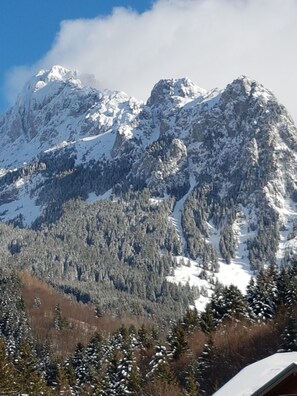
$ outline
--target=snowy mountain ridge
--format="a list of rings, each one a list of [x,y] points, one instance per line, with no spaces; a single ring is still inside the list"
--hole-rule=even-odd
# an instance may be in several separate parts
[[[1,131],[1,136],[4,141],[1,156],[1,168],[20,167],[23,162],[30,162],[42,152],[59,146],[64,142],[71,144],[83,137],[96,136],[115,128],[119,123],[123,125],[127,122],[131,123],[139,110],[140,103],[130,98],[122,92],[104,93],[83,85],[81,81],[77,78],[77,74],[55,66],[49,72],[41,71],[27,83],[16,100],[16,104],[0,119]]]
[[[148,188],[154,200],[174,198],[175,203],[168,221],[173,224],[180,241],[180,255],[190,259],[193,273],[190,277],[176,274],[176,281],[196,280],[204,270],[208,273],[217,272],[218,279],[224,282],[236,281],[244,289],[251,272],[273,262],[280,264],[297,252],[297,131],[291,117],[271,92],[255,81],[244,76],[239,77],[224,89],[207,92],[186,78],[161,80],[154,87],[149,98],[145,104],[120,92],[101,92],[82,83],[77,72],[70,71],[60,66],[54,66],[50,71],[41,71],[27,83],[11,109],[0,117],[0,133],[2,144],[0,155],[0,216],[3,221],[13,221],[19,225],[30,226],[52,221],[51,212],[55,206],[61,207],[70,198],[92,199],[120,195],[129,188],[140,190]]]

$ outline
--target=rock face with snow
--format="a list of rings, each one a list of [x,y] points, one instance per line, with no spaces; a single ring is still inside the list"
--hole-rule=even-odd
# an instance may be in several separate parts
[[[40,153],[70,145],[76,146],[80,141],[87,141],[92,137],[101,135],[107,132],[115,133],[119,130],[131,125],[140,108],[141,104],[123,93],[117,92],[105,94],[89,87],[83,86],[76,73],[65,69],[59,66],[55,66],[49,71],[41,71],[27,83],[17,98],[16,103],[1,119],[0,123],[1,127],[2,150],[0,163],[3,168],[21,167],[24,162],[32,162]],[[107,150],[101,150],[102,154],[107,154]]]
[[[38,227],[44,222],[55,221],[59,215],[59,210],[68,199],[75,198],[87,199],[89,195],[99,196],[110,190],[117,196],[127,190],[149,188],[151,196],[164,199],[175,198],[175,204],[170,221],[174,222],[184,256],[191,258],[206,270],[216,271],[227,264],[232,268],[256,269],[268,263],[280,262],[294,253],[297,245],[297,130],[291,118],[272,93],[256,82],[242,75],[222,90],[204,91],[188,79],[162,80],[156,84],[146,104],[119,92],[100,92],[83,84],[76,73],[55,65],[50,71],[41,71],[26,84],[13,107],[0,118],[1,147],[0,152],[0,216],[3,221],[13,221],[22,226]]]

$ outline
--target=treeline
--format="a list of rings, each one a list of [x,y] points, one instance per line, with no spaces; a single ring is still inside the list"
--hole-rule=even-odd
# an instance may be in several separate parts
[[[60,356],[47,339],[36,340],[28,324],[25,305],[21,295],[21,282],[15,273],[2,271],[0,282],[1,288],[0,335],[1,339],[0,352],[0,394],[61,395],[157,395],[209,396],[246,365],[279,351],[290,351],[297,350],[297,308],[296,304],[297,282],[297,263],[277,271],[274,266],[260,272],[249,285],[247,295],[243,296],[235,286],[218,286],[204,312],[199,313],[194,309],[187,309],[182,318],[171,322],[168,327],[155,327],[154,323],[139,325],[123,325],[109,336],[102,333],[98,327],[94,329],[93,335],[84,343],[78,342],[73,351],[66,356]],[[67,320],[57,308],[52,323],[57,333],[62,332]]]

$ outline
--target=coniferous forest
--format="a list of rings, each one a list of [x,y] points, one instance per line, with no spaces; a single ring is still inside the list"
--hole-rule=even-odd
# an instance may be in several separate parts
[[[0,395],[155,395],[211,395],[244,366],[278,351],[297,351],[297,307],[296,303],[297,283],[297,262],[278,270],[273,265],[261,271],[250,283],[245,297],[236,286],[224,286],[217,284],[211,299],[203,312],[198,313],[196,309],[186,309],[181,318],[167,322],[158,320],[156,316],[103,313],[100,305],[82,303],[64,295],[42,281],[26,272],[17,272],[6,269],[0,271]]]

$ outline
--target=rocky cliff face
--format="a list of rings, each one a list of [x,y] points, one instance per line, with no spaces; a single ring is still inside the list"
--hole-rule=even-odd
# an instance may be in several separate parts
[[[291,118],[272,93],[256,82],[243,76],[230,83],[225,89],[206,92],[187,79],[163,80],[156,84],[146,104],[119,92],[107,93],[84,86],[76,73],[55,65],[51,70],[40,72],[27,83],[13,107],[0,118],[1,149],[0,154],[1,177],[0,182],[0,214],[2,221],[13,221],[19,225],[38,227],[44,222],[52,222],[58,218],[62,205],[71,198],[88,199],[91,195],[99,200],[112,194],[120,195],[129,189],[140,190],[147,187],[154,200],[174,198],[175,205],[171,215],[184,254],[206,269],[215,271],[224,263],[254,269],[271,262],[280,262],[295,252],[297,220],[297,130]]]

